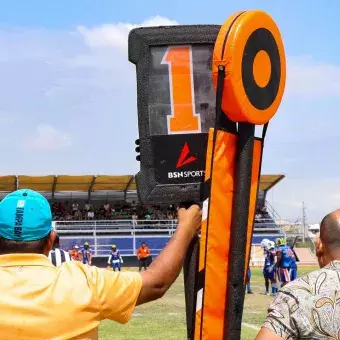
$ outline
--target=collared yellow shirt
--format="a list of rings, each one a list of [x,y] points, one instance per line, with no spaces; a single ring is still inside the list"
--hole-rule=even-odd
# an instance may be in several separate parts
[[[109,319],[121,323],[125,323],[130,319],[142,287],[142,280],[139,273],[129,272],[114,272],[84,265],[77,261],[65,263],[59,267],[54,267],[46,256],[34,254],[12,254],[0,256],[0,339],[30,340],[93,339],[98,339],[98,327],[102,319]]]

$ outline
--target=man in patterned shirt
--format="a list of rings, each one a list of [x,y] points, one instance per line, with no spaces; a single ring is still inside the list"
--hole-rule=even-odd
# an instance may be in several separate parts
[[[256,339],[259,340],[300,339],[340,339],[340,209],[329,214],[322,220],[320,228],[320,236],[316,244],[316,254],[321,269],[314,271],[306,276],[292,282],[283,287],[275,299],[270,305],[268,311],[268,315]]]

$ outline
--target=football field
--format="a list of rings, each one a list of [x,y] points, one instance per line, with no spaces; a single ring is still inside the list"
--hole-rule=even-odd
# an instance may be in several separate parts
[[[146,339],[157,340],[181,340],[186,338],[185,310],[183,284],[183,276],[181,275],[174,285],[164,297],[158,301],[142,306],[137,307],[134,313],[132,320],[127,324],[122,326],[110,321],[104,321],[100,328],[99,339],[104,340],[114,339],[117,340],[142,340]],[[264,282],[262,274],[262,269],[256,268],[252,268],[252,288],[255,295],[246,295],[243,319],[242,335],[241,340],[253,340],[266,315],[267,307],[273,297],[263,295],[264,289]],[[304,275],[318,268],[316,267],[299,267],[299,276]]]

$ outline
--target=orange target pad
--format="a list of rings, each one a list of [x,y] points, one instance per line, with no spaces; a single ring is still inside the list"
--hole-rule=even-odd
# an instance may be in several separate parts
[[[212,69],[214,86],[216,90],[219,67],[224,66],[225,70],[224,88],[221,108],[228,118],[235,122],[247,122],[252,124],[261,125],[267,123],[275,114],[281,102],[284,92],[286,77],[286,61],[283,43],[279,29],[273,19],[266,13],[262,11],[245,11],[236,13],[229,18],[220,29],[214,48]]]

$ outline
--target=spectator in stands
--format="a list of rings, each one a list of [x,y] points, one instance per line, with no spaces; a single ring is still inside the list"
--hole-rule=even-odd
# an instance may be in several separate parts
[[[85,208],[85,213],[87,213],[91,210],[89,209],[92,209],[92,204],[88,201],[87,201],[84,208]]]
[[[137,203],[134,201],[132,201],[131,206],[132,210],[135,211],[137,210]]]
[[[98,213],[99,219],[105,219],[105,210],[103,205],[99,208]]]
[[[104,206],[105,214],[105,219],[110,219],[111,217],[111,207],[109,202],[106,202]]]
[[[77,261],[72,261],[55,268],[47,258],[57,235],[52,228],[52,218],[50,206],[44,197],[32,190],[20,190],[7,195],[0,204],[0,288],[3,293],[0,300],[1,325],[0,330],[0,339],[12,338],[17,340],[32,339],[97,339],[100,320],[108,319],[125,324],[131,317],[135,306],[155,300],[163,296],[180,274],[185,255],[192,239],[197,232],[201,222],[201,213],[198,206],[193,206],[187,210],[183,209],[179,210],[179,222],[177,230],[163,251],[152,264],[148,270],[140,273],[103,271],[95,267],[86,266]],[[71,314],[72,320],[65,322]]]
[[[75,200],[72,205],[72,209],[73,215],[74,217],[78,211],[79,207],[79,205]]]
[[[60,242],[59,237],[60,236],[56,235],[53,246],[51,250],[48,255],[49,260],[51,261],[54,266],[61,266],[62,263],[71,261],[71,257],[69,253],[61,249],[60,248]]]
[[[106,203],[99,207],[95,207],[87,200],[84,205],[84,209],[82,209],[82,204],[78,202],[73,203],[71,210],[66,201],[65,205],[60,202],[51,204],[52,211],[54,220],[63,221],[89,219],[89,213],[92,208],[93,214],[93,219],[109,219],[113,220],[118,219],[132,219],[132,215],[136,218],[135,213],[139,218],[151,220],[157,220],[176,219],[176,209],[174,205],[170,205],[169,207],[163,206],[158,206],[146,207],[138,204],[134,201],[131,205],[127,203],[116,203],[115,207],[111,206],[111,210],[110,217],[106,208],[108,207]],[[73,204],[76,209],[73,213]]]
[[[133,212],[132,216],[132,220],[138,220],[138,216],[136,212]]]
[[[66,212],[65,219],[67,221],[68,221],[72,220],[72,215],[68,212]]]
[[[175,220],[177,217],[176,211],[169,211],[168,214],[168,219],[171,220]]]
[[[92,209],[91,207],[90,209],[87,213],[87,219],[89,220],[93,220],[95,215],[94,214],[93,210]]]
[[[145,271],[146,269],[147,271],[147,267],[151,264],[152,260],[150,249],[147,247],[145,242],[143,242],[142,241],[141,246],[137,251],[137,257],[139,261],[139,271],[143,270],[142,269],[143,266]]]
[[[320,269],[311,273],[306,276],[289,283],[280,291],[275,299],[269,306],[269,313],[265,321],[263,326],[256,339],[261,340],[298,339],[338,339],[340,332],[339,303],[340,279],[340,209],[329,214],[322,220],[320,228],[320,236],[316,245],[316,253],[319,263]]]
[[[111,219],[114,220],[116,218],[117,214],[115,208],[111,208]]]
[[[82,220],[82,214],[80,210],[78,209],[77,209],[74,214],[74,219],[77,220]]]
[[[58,202],[57,205],[57,211],[59,215],[59,216],[63,216],[65,212],[65,208],[62,202]]]

